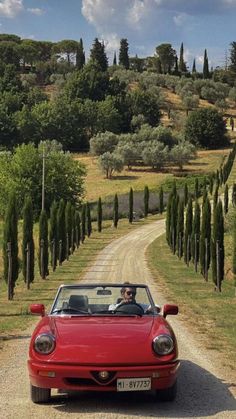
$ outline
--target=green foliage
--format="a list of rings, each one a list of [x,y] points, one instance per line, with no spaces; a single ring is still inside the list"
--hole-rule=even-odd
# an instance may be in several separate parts
[[[196,156],[196,150],[194,146],[190,142],[184,141],[179,141],[179,143],[172,148],[169,157],[168,155],[169,160],[173,161],[173,163],[177,165],[182,172],[183,169],[183,165],[188,163],[190,159],[194,159]]]
[[[192,242],[192,257],[195,268],[196,269],[199,260],[200,252],[199,254],[200,246],[200,221],[201,215],[200,206],[197,200],[195,203],[195,204],[193,220]]]
[[[86,206],[86,211],[87,227],[87,236],[89,237],[91,235],[92,231],[91,213],[90,210],[90,205],[87,201]]]
[[[104,43],[101,42],[97,39],[99,38],[95,38],[93,45],[90,52],[90,59],[95,62],[99,67],[101,71],[106,71],[108,67],[108,60],[105,51],[105,47]]]
[[[33,225],[34,222],[33,217],[33,210],[32,201],[31,197],[26,197],[23,212],[23,226],[22,249],[22,271],[24,280],[27,284],[28,289],[30,284],[34,281],[34,250]],[[27,268],[27,258],[29,264]]]
[[[111,132],[100,132],[96,135],[91,138],[90,141],[90,151],[92,155],[99,156],[105,153],[105,152],[109,152],[112,153],[115,149],[115,148],[118,143],[118,139],[117,135]]]
[[[161,113],[160,110],[160,106],[157,100],[156,99],[155,95],[150,92],[145,91],[140,89],[135,89],[129,93],[129,96],[131,103],[132,114],[137,116],[141,114],[145,117],[146,122],[152,126],[155,126],[159,124],[160,120]]]
[[[18,277],[19,268],[18,253],[18,219],[16,205],[16,197],[14,193],[10,193],[4,224],[3,250],[4,271],[3,274],[5,280],[8,284],[8,299],[11,300],[13,299],[14,291],[15,284]],[[9,274],[9,250],[11,257],[11,276],[12,277],[8,278]],[[10,284],[7,280],[10,279]]]
[[[48,265],[48,222],[47,215],[45,210],[42,210],[40,214],[39,221],[39,252],[38,256],[39,266],[39,271],[42,278],[43,279],[45,279],[48,274],[49,276]]]
[[[228,211],[229,197],[229,191],[228,184],[225,185],[224,196],[224,212],[226,215]]]
[[[86,205],[84,204],[82,205],[81,216],[81,242],[83,243],[85,239],[86,231]]]
[[[76,247],[78,248],[80,244],[81,236],[81,224],[79,211],[76,210],[75,213],[75,223],[74,221],[75,227],[75,239]]]
[[[201,146],[210,149],[218,147],[225,146],[229,144],[229,138],[226,134],[225,124],[221,115],[215,109],[211,108],[203,108],[192,112],[187,119],[186,123],[185,132],[185,136],[187,140],[197,146]]]
[[[102,230],[102,202],[101,197],[99,197],[97,207],[97,220],[98,228],[98,232],[101,232]]]
[[[184,205],[186,206],[188,202],[189,197],[188,190],[188,186],[186,182],[185,181],[184,188]]]
[[[208,79],[210,75],[209,70],[208,58],[207,54],[207,50],[205,48],[204,55],[203,70],[203,77],[204,79]]]
[[[72,207],[71,202],[67,201],[65,208],[65,221],[66,239],[66,258],[68,259],[69,257],[71,245],[72,227]]]
[[[211,254],[212,254],[212,278],[218,291],[221,291],[221,283],[224,278],[224,221],[222,203],[220,199],[214,212],[213,227]]]
[[[162,72],[165,74],[168,73],[170,73],[175,63],[176,51],[172,48],[171,44],[165,43],[156,47],[156,52],[157,56],[160,60]]]
[[[165,163],[168,159],[168,147],[161,143],[161,142],[154,141],[150,141],[146,143],[142,152],[142,157],[144,164],[149,165],[153,168],[155,168],[159,170],[163,167]]]
[[[177,231],[178,211],[178,200],[179,202],[178,195],[173,193],[172,193],[171,212],[170,232],[170,240],[172,251],[175,255],[176,250],[177,236]]]
[[[107,180],[112,178],[113,172],[121,172],[123,169],[124,164],[123,160],[119,155],[119,154],[114,153],[106,152],[100,156],[98,160],[98,162],[102,170],[106,175]]]
[[[180,259],[183,255],[183,246],[184,228],[184,202],[183,200],[179,200],[178,207],[177,229],[177,235],[176,239],[177,241],[177,248],[178,256]]]
[[[187,264],[190,262],[192,256],[191,253],[191,242],[193,223],[193,213],[192,202],[192,198],[190,197],[188,201],[188,203],[186,213],[185,229],[184,236],[184,259]]]
[[[236,274],[236,212],[234,209],[234,213],[233,230],[233,249],[232,266],[232,271],[235,276]]]
[[[24,200],[29,194],[32,198],[34,211],[38,214],[41,208],[42,178],[42,148],[37,148],[33,144],[23,145],[15,149],[13,154],[5,153],[1,153],[0,158],[0,191],[1,195],[0,212],[3,214],[7,205],[9,193],[15,191],[19,211],[22,211]],[[59,201],[62,198],[73,203],[79,202],[80,198],[83,193],[83,179],[86,173],[83,165],[79,162],[74,160],[69,153],[64,153],[56,149],[56,144],[52,142],[44,143],[46,155],[45,168],[45,208],[48,212],[53,200]]]
[[[115,228],[117,228],[118,224],[119,216],[119,207],[118,196],[119,195],[115,194],[113,208],[113,223]]]

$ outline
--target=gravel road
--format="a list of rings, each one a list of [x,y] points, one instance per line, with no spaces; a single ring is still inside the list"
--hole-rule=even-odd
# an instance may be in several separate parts
[[[29,341],[31,329],[7,342],[0,354],[0,418],[8,418],[66,418],[118,419],[131,418],[220,418],[236,418],[236,401],[233,395],[236,385],[232,372],[222,368],[219,356],[212,351],[204,349],[202,336],[188,328],[181,317],[181,306],[180,315],[173,317],[169,315],[168,319],[175,329],[179,344],[181,364],[178,395],[174,403],[157,403],[153,394],[136,393],[120,394],[84,393],[65,395],[53,391],[51,404],[45,405],[34,405],[29,398],[29,384],[26,364]],[[84,278],[86,282],[98,281],[111,282],[128,280],[148,284],[157,304],[163,304],[165,300],[158,287],[158,283],[154,281],[147,267],[145,259],[145,252],[148,245],[165,230],[164,220],[145,225],[108,245],[99,255],[95,263],[89,270]]]

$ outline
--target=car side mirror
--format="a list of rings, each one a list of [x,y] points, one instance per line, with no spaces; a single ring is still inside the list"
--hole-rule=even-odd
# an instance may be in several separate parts
[[[166,304],[165,306],[164,304],[163,311],[163,316],[165,319],[167,315],[177,315],[178,313],[178,306],[176,305]]]
[[[31,314],[36,315],[41,315],[43,318],[45,315],[45,308],[44,304],[31,304],[30,306],[30,310]]]

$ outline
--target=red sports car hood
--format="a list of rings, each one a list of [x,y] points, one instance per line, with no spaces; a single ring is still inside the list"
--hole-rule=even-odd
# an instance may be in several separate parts
[[[72,363],[100,365],[119,364],[145,364],[157,362],[157,358],[152,351],[152,340],[157,334],[172,333],[171,329],[167,322],[161,317],[146,316],[142,317],[117,317],[108,317],[49,317],[47,327],[49,326],[56,339],[56,349],[46,358],[49,362]]]

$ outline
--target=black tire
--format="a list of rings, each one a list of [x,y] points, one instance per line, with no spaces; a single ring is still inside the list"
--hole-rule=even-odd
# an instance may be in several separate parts
[[[177,381],[170,387],[165,389],[157,390],[156,394],[157,396],[158,401],[165,402],[170,402],[175,400],[177,393]]]
[[[50,399],[51,393],[51,389],[45,388],[36,387],[31,384],[30,385],[31,400],[35,403],[47,403]]]

